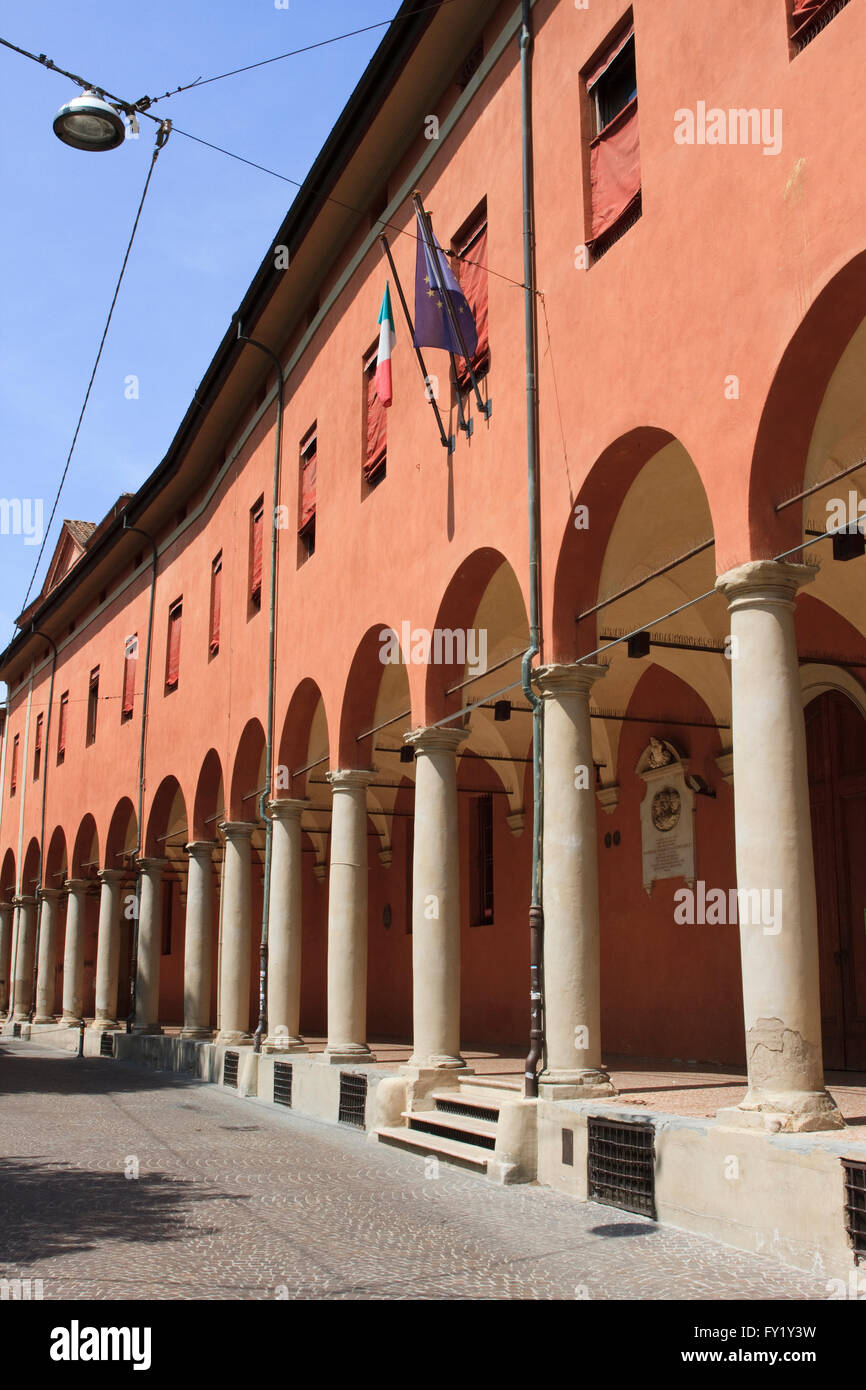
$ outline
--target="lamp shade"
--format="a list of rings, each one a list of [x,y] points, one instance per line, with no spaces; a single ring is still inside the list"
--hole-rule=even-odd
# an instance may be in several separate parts
[[[102,151],[113,149],[124,143],[126,131],[123,119],[107,101],[92,92],[85,92],[63,105],[54,119],[53,128],[58,138],[66,144],[79,150]]]

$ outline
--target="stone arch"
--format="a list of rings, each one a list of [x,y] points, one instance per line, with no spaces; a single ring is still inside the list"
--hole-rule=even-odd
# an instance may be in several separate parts
[[[43,868],[43,880],[44,886],[52,888],[61,888],[64,881],[68,876],[68,856],[66,836],[62,827],[57,825],[50,838]]]
[[[266,771],[266,743],[264,731],[258,718],[251,718],[246,725],[238,743],[233,766],[229,804],[227,810],[231,819],[238,821],[256,821],[259,817],[259,801],[265,783]]]
[[[279,743],[279,760],[274,791],[274,797],[309,798],[311,808],[304,815],[305,850],[312,848],[315,866],[322,870],[328,859],[329,800],[323,778],[330,762],[330,743],[327,714],[320,687],[308,676],[298,684],[289,703]]]
[[[215,749],[211,748],[203,760],[197,783],[193,804],[193,821],[190,831],[190,840],[216,840],[218,822],[225,815],[225,798],[223,772],[220,758]]]
[[[16,872],[16,863],[14,854],[11,848],[7,848],[0,870],[0,900],[7,901],[13,897],[17,889]]]
[[[41,864],[40,844],[37,838],[33,836],[28,845],[23,862],[21,881],[21,893],[28,896],[34,893],[39,883]]]
[[[91,813],[87,813],[81,821],[75,838],[70,866],[70,876],[74,878],[95,878],[97,868],[100,863],[98,834],[95,819]]]
[[[104,867],[114,869],[127,867],[138,845],[138,828],[136,811],[129,797],[124,797],[118,803],[112,815],[106,839]]]
[[[185,799],[179,783],[174,776],[170,775],[163,779],[152,801],[148,817],[145,841],[145,853],[147,857],[172,858],[174,852],[182,849],[183,842],[188,836],[188,822]]]

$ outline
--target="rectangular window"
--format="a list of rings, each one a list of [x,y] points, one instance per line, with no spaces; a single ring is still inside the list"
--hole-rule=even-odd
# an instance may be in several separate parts
[[[161,955],[166,956],[171,955],[173,892],[173,883],[166,881],[163,888],[163,901]]]
[[[250,603],[253,610],[258,611],[261,607],[261,599],[263,564],[263,522],[264,500],[262,495],[250,510],[250,537],[249,541],[250,559]]]
[[[363,367],[365,413],[363,475],[368,485],[375,486],[385,477],[387,452],[387,413],[376,391],[375,379],[378,360],[378,343],[365,356]]]
[[[220,644],[221,604],[222,570],[222,553],[220,552],[212,562],[210,622],[209,655],[214,656],[218,653]]]
[[[631,23],[591,66],[584,79],[592,110],[592,137],[590,149],[591,224],[587,245],[596,259],[640,216],[641,183],[634,31]]]
[[[137,634],[127,637],[124,648],[124,664],[121,715],[121,721],[126,722],[132,718],[134,709],[135,682],[137,665],[138,649],[138,640]]]
[[[471,899],[470,908],[472,925],[478,926],[492,923],[494,919],[493,903],[493,796],[489,792],[474,798],[472,806],[473,820],[471,828],[470,849],[472,864]]]
[[[169,608],[168,623],[165,688],[167,692],[175,690],[179,682],[179,670],[181,635],[182,611],[182,599],[178,599]]]
[[[487,266],[488,240],[487,205],[485,200],[464,225],[452,243],[452,253],[456,260],[456,275],[475,322],[477,333],[477,347],[470,360],[477,379],[489,371],[490,358],[488,321],[488,275]],[[465,360],[458,373],[458,386],[461,392],[469,389],[471,381]]]
[[[849,2],[849,0],[794,0],[790,17],[790,34],[798,52],[813,40]]]
[[[20,736],[16,734],[13,740],[10,785],[10,793],[13,797],[16,793],[18,776],[19,742]]]
[[[405,870],[406,892],[406,934],[413,934],[413,885],[414,863],[414,821],[407,818],[405,822],[406,830],[406,855]]]
[[[316,426],[301,441],[299,469],[299,516],[298,525],[299,547],[299,563],[310,556],[315,552],[316,525],[317,461],[317,445]]]
[[[35,735],[34,758],[34,765],[33,776],[34,780],[38,780],[40,775],[43,743],[43,726],[44,716],[41,712],[37,717]]]
[[[68,707],[68,691],[61,694],[59,705],[57,748],[57,764],[64,763],[66,746]]]
[[[90,674],[87,711],[86,744],[91,746],[96,740],[99,693],[99,670],[97,666]]]

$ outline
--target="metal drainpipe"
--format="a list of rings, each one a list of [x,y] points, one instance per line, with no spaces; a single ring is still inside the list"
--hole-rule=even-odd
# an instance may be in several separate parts
[[[282,366],[276,354],[264,344],[243,334],[240,320],[238,326],[238,342],[245,342],[266,354],[275,366],[277,377],[277,417],[275,435],[273,502],[271,513],[271,565],[269,607],[269,647],[265,787],[260,797],[259,808],[265,827],[265,853],[259,981],[259,1015],[254,1037],[254,1052],[261,1053],[262,1039],[267,1029],[268,942],[273,825],[267,806],[271,794],[274,730],[276,634],[277,520],[280,491],[281,443],[284,387]]]
[[[533,750],[533,835],[531,901],[529,912],[530,946],[530,1049],[525,1062],[524,1095],[530,1099],[538,1096],[537,1066],[544,1050],[542,967],[543,913],[542,884],[543,849],[543,703],[532,688],[532,660],[542,650],[539,604],[538,424],[537,358],[531,79],[531,0],[523,0],[523,15],[519,38],[521,81],[521,103],[526,390],[529,556],[530,644],[522,660],[522,688],[532,710]]]
[[[58,655],[57,647],[52,638],[33,626],[31,630],[32,634],[42,638],[49,643],[52,649],[52,663],[49,690],[48,710],[43,739],[41,776],[42,774],[42,790],[37,890],[36,894],[38,906],[36,920],[34,959],[29,1019],[31,1023],[35,1014],[39,946],[41,927],[41,891],[43,887],[43,871],[45,860],[44,838],[45,828],[46,796],[48,768],[48,756],[54,684]]]
[[[124,516],[123,530],[143,536],[151,545],[152,563],[142,708],[137,808],[137,829],[138,843],[132,857],[135,870],[135,912],[133,920],[133,943],[131,959],[129,1012],[126,1022],[126,1032],[130,1033],[134,1024],[136,1005],[136,982],[139,935],[140,873],[138,865],[142,844],[142,828],[144,773],[152,637],[158,558],[156,542],[150,534],[140,528],[129,525]]]

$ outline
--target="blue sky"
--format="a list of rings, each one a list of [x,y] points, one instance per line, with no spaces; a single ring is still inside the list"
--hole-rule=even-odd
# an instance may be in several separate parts
[[[68,80],[0,47],[0,76],[7,115],[2,131],[3,216],[0,227],[3,279],[0,345],[0,498],[43,499],[46,522],[74,430],[153,149],[155,125],[143,119],[140,138],[108,153],[82,153],[64,146],[51,131],[56,109],[78,91]],[[215,350],[294,195],[293,187],[175,134],[159,158],[79,439],[33,592],[38,593],[63,517],[98,521],[122,491],[135,491],[162,458]],[[0,31],[5,38],[132,101],[394,16],[399,0],[292,0],[289,9],[278,9],[272,0],[152,0],[146,7],[81,0],[5,0]],[[302,180],[384,33],[378,30],[162,101],[153,109],[184,129],[298,180]],[[0,534],[0,650],[11,639],[39,550],[22,535]],[[127,400],[125,382],[133,374],[139,379],[139,398]]]

